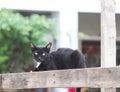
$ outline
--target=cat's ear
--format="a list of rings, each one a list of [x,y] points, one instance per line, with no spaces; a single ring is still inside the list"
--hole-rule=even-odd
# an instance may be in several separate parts
[[[51,42],[47,44],[45,48],[46,48],[47,52],[50,52],[51,46],[52,48],[52,43]]]
[[[30,44],[31,49],[35,48],[35,46],[31,41]]]

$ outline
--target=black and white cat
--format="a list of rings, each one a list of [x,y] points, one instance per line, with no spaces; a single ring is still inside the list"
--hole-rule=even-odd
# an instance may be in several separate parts
[[[86,67],[85,60],[84,56],[83,55],[80,51],[76,50],[73,50],[69,48],[60,48],[56,51],[50,53],[50,48],[51,50],[52,43],[48,43],[45,47],[40,47],[36,46],[31,43],[30,46],[32,51],[33,57],[34,55],[34,60],[36,64],[35,65],[35,70],[33,71],[41,71],[54,70],[69,69],[84,68]]]
[[[69,69],[84,68],[86,67],[85,60],[84,56],[83,55],[80,51],[76,50],[73,50],[69,48],[60,48],[56,51],[50,53],[50,48],[51,50],[52,43],[48,43],[45,47],[40,47],[33,45],[35,44],[30,43],[30,48],[31,46],[32,53],[34,57],[35,65],[35,69],[32,71],[43,71],[54,70]],[[78,88],[77,87],[76,92],[80,92],[80,88]]]

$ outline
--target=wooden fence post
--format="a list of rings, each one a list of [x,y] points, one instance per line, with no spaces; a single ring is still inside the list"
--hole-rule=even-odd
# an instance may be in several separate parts
[[[115,17],[115,0],[101,0],[101,67],[111,67],[116,66],[116,32]],[[104,92],[116,92],[116,89],[114,88],[102,88],[101,91]]]

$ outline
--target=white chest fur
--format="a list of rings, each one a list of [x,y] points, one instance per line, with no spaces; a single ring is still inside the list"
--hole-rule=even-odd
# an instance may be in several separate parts
[[[34,62],[34,67],[37,68],[40,66],[41,62],[38,62],[34,59],[33,58]]]
[[[40,66],[41,62],[36,62],[36,66],[34,67],[38,68]]]
[[[36,62],[38,61],[34,60],[34,67],[37,68],[40,66],[41,62]],[[32,72],[34,71],[29,71]]]

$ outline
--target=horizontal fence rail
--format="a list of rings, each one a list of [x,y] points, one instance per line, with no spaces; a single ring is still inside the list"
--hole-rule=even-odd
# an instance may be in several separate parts
[[[0,89],[20,89],[37,88],[42,88],[59,87],[84,87],[101,88],[109,88],[120,87],[120,67],[113,67],[109,68],[95,68],[77,69],[60,70],[36,72],[19,73],[1,74],[0,75]]]

